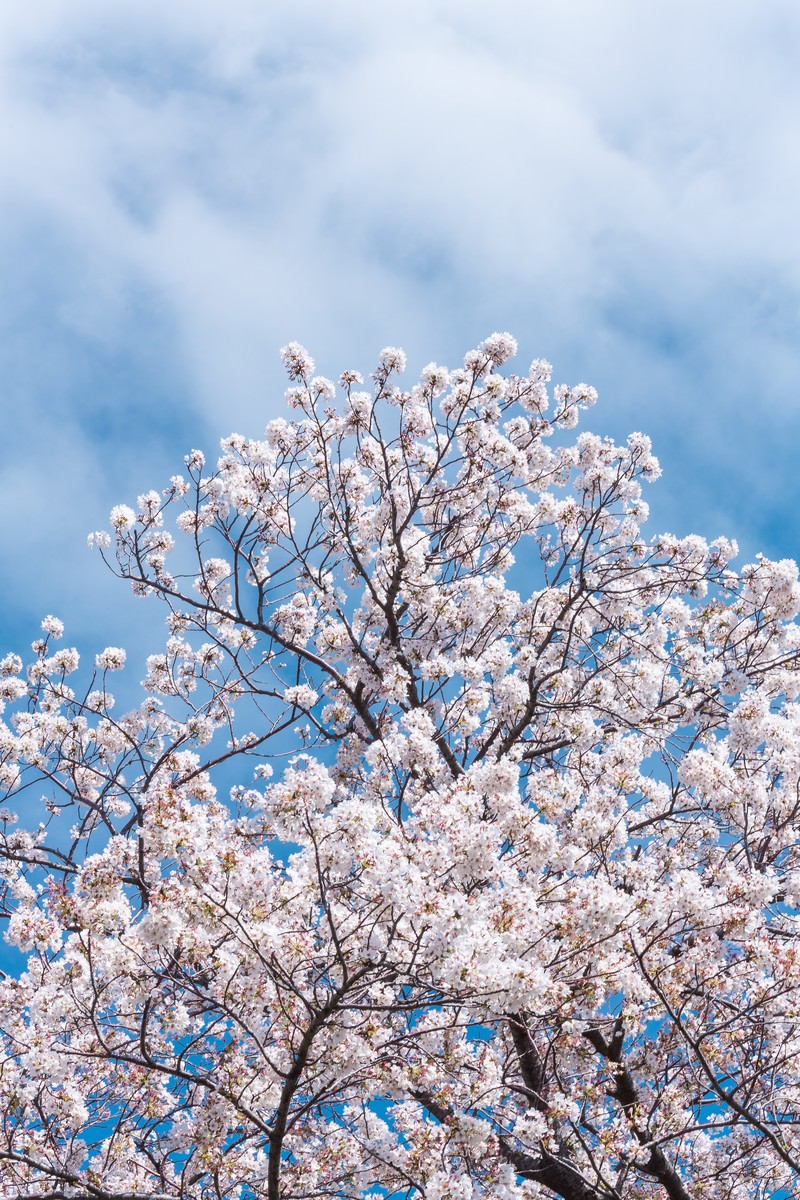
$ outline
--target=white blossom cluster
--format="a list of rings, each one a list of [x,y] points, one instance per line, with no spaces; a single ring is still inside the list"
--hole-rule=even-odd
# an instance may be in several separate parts
[[[168,637],[148,658],[140,706],[119,713],[108,678],[127,664],[123,648],[105,647],[81,690],[78,652],[57,646],[64,625],[48,615],[28,661],[13,653],[0,659],[0,882],[7,941],[26,957],[25,968],[0,980],[0,1197],[191,1200],[417,1196],[426,1200],[764,1200],[792,1195],[800,1172],[800,588],[795,564],[758,559],[735,572],[735,543],[643,533],[643,485],[660,474],[648,437],[636,432],[622,446],[591,433],[568,434],[597,396],[588,385],[550,387],[551,365],[536,359],[526,376],[500,373],[518,349],[509,333],[489,336],[453,371],[432,363],[406,388],[404,352],[384,349],[367,388],[357,371],[327,381],[299,343],[284,348],[290,418],[271,421],[260,440],[231,434],[213,466],[195,449],[166,488],[111,510],[110,530],[89,540],[136,592],[166,605]]]

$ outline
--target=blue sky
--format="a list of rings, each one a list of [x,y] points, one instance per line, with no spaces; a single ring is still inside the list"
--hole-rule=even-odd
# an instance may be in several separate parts
[[[0,547],[5,574],[0,633],[7,649],[30,642],[45,611],[60,615],[80,645],[123,644],[142,654],[162,640],[159,613],[128,598],[85,547],[86,532],[106,524],[109,507],[166,482],[192,444],[210,450],[230,430],[257,435],[284,404],[278,347],[293,338],[306,343],[325,374],[372,367],[383,344],[405,345],[412,370],[433,358],[454,366],[468,348],[494,329],[510,329],[520,341],[522,369],[534,355],[551,359],[558,381],[594,383],[602,397],[587,426],[620,437],[637,428],[652,435],[665,475],[651,492],[652,527],[737,537],[746,555],[797,556],[800,422],[800,146],[800,8],[795,1],[599,0],[336,0],[39,0],[0,10],[0,189],[3,280],[0,292],[0,362],[3,378]]]

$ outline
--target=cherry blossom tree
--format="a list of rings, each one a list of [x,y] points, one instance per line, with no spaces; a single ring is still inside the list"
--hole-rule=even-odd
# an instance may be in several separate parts
[[[588,386],[548,388],[550,365],[537,360],[522,377],[500,371],[517,347],[509,334],[494,334],[452,372],[431,363],[406,391],[402,351],[385,349],[369,388],[351,371],[334,387],[296,343],[284,349],[292,419],[271,420],[261,440],[231,435],[214,467],[194,450],[167,488],[111,510],[112,531],[89,538],[119,577],[165,606],[168,638],[147,663],[142,703],[121,713],[109,689],[126,653],[107,647],[82,685],[77,652],[57,647],[62,623],[48,616],[28,664],[12,653],[1,661],[2,911],[22,965],[0,982],[0,1195],[18,1200],[297,1200],[350,1197],[491,1200],[751,1200],[795,1196],[800,1178],[800,705],[800,588],[795,564],[760,559],[735,572],[733,543],[639,533],[647,512],[640,486],[660,473],[647,437],[634,433],[624,446],[572,427],[596,395]]]

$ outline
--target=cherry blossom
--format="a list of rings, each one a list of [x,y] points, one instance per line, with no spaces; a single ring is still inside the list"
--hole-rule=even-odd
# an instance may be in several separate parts
[[[403,350],[383,350],[368,390],[356,370],[329,381],[297,342],[283,348],[289,416],[271,421],[260,439],[231,434],[214,463],[193,449],[165,488],[117,506],[89,542],[136,595],[164,606],[166,635],[147,658],[138,706],[123,712],[108,689],[110,673],[127,670],[125,650],[109,645],[82,667],[57,618],[48,615],[27,659],[10,652],[0,662],[0,878],[7,939],[21,966],[0,980],[0,1196],[35,1200],[230,1200],[382,1197],[430,1200],[763,1200],[794,1195],[800,1173],[800,584],[795,563],[760,558],[737,569],[734,542],[645,532],[644,487],[660,474],[648,437],[634,432],[622,446],[589,431],[569,434],[598,397],[588,384],[550,387],[551,365],[536,359],[526,375],[500,374],[518,349],[510,333],[486,338],[455,370],[429,363],[411,384]]]

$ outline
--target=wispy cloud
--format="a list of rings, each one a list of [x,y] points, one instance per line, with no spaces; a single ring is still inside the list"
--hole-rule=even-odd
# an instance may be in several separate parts
[[[630,0],[527,4],[520,0],[383,3],[151,3],[43,2],[4,8],[1,19],[5,124],[0,135],[0,168],[8,274],[1,303],[6,390],[0,480],[7,502],[0,543],[18,585],[17,612],[39,612],[47,589],[61,589],[76,621],[89,625],[92,600],[80,549],[86,529],[101,522],[110,503],[168,476],[186,445],[237,428],[256,431],[281,402],[275,348],[290,337],[305,340],[330,374],[349,364],[368,368],[382,343],[405,342],[413,361],[451,360],[493,327],[513,328],[528,355],[546,354],[562,377],[598,383],[603,401],[592,423],[620,435],[635,425],[653,433],[668,472],[654,507],[662,523],[730,531],[775,553],[793,552],[794,452],[798,434],[800,244],[797,236],[800,13],[793,2],[645,5]]]

